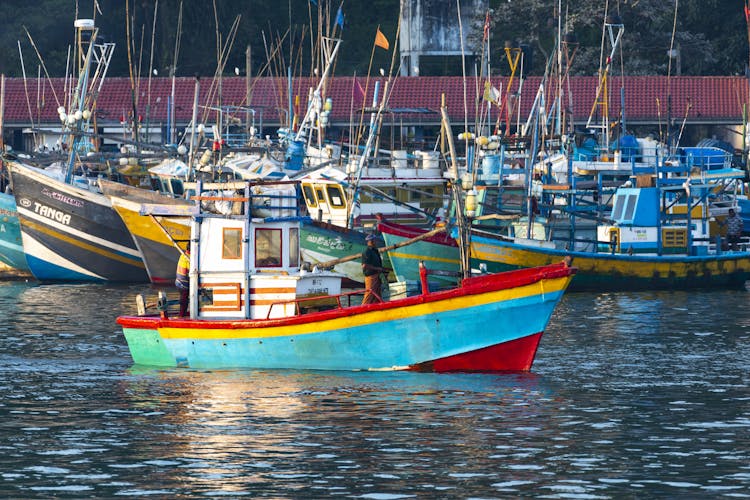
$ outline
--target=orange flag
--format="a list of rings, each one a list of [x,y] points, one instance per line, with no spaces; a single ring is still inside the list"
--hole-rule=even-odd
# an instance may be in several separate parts
[[[378,26],[376,34],[374,45],[382,48],[386,50],[390,49],[389,48],[389,42],[382,32],[380,30]]]

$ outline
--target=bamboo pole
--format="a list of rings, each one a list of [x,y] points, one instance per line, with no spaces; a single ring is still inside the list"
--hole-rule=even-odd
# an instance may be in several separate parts
[[[200,87],[200,78],[196,76],[195,81],[194,97],[191,122],[191,132],[189,144],[188,179],[192,176],[194,165],[196,144],[195,143],[195,139],[197,115],[197,111],[199,99]]]

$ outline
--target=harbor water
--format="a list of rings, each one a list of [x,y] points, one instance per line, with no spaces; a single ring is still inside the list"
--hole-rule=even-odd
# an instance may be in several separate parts
[[[750,291],[735,291],[566,294],[542,341],[532,373],[490,374],[447,374],[368,372],[158,370],[133,366],[115,316],[135,311],[134,295],[149,288],[143,285],[49,285],[11,281],[0,282],[0,498],[362,498],[386,500],[404,498],[750,498]]]

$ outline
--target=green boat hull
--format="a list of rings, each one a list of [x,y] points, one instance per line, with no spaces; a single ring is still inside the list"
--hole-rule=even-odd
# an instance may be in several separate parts
[[[140,365],[172,367],[177,366],[174,359],[160,338],[158,331],[150,329],[131,328],[123,329],[123,331],[132,357],[135,363]]]
[[[314,222],[309,224],[303,224],[301,228],[301,240],[300,244],[303,260],[314,265],[360,254],[366,249],[365,233],[353,230],[349,230],[328,224]],[[352,282],[356,284],[364,284],[364,279],[361,266],[361,259],[357,258],[337,265],[333,268],[336,272],[343,274]],[[382,248],[385,244],[379,236],[376,242],[377,246]],[[390,267],[390,264],[384,256],[384,266]]]

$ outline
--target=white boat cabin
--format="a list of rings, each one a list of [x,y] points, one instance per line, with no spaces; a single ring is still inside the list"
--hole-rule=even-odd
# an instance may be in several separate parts
[[[190,304],[191,318],[210,319],[267,319],[294,316],[307,305],[304,299],[315,296],[337,295],[341,293],[341,274],[325,271],[307,271],[303,269],[300,253],[300,217],[290,215],[290,200],[296,200],[295,185],[271,186],[248,197],[221,200],[242,202],[246,208],[240,215],[226,215],[203,212],[193,218],[191,231]],[[264,217],[251,217],[261,212]],[[248,206],[251,216],[246,216]]]
[[[316,220],[342,227],[348,227],[351,218],[357,219],[355,225],[364,227],[376,225],[376,214],[380,214],[395,222],[405,223],[410,220],[423,218],[422,212],[435,213],[444,208],[445,181],[439,169],[420,170],[404,169],[387,170],[371,168],[367,170],[368,175],[360,178],[356,204],[351,201],[354,181],[343,172],[332,167],[326,167],[297,178],[302,184],[302,194],[310,217]],[[420,173],[412,177],[402,175],[409,170]]]
[[[349,209],[347,199],[342,186],[337,182],[317,179],[319,180],[302,181],[302,193],[308,212],[313,219],[326,222],[341,227],[348,227]]]

